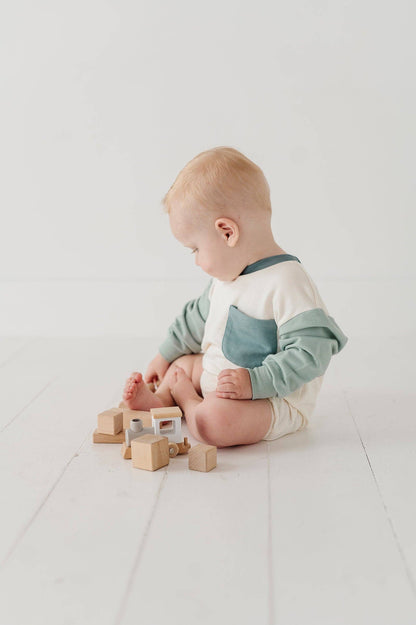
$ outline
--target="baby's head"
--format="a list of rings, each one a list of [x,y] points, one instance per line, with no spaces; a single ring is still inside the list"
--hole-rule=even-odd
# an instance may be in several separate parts
[[[163,200],[165,211],[169,214],[171,230],[176,239],[186,247],[191,248],[197,264],[208,274],[222,281],[233,281],[247,265],[263,257],[267,251],[278,247],[274,241],[271,229],[271,207],[269,186],[261,169],[254,163],[237,150],[229,147],[217,147],[201,153],[191,160],[181,171]]]

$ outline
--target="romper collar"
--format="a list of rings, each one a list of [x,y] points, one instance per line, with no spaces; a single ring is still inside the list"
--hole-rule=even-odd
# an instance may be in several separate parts
[[[281,262],[294,260],[300,263],[301,262],[296,256],[289,254],[278,254],[280,255],[275,255],[261,259],[253,263],[246,266],[240,275],[243,275],[257,271]]]

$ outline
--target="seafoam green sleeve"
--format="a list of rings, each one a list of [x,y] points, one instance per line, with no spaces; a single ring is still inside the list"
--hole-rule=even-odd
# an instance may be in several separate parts
[[[170,363],[181,355],[200,352],[201,345],[206,321],[210,306],[209,293],[213,279],[211,279],[201,296],[186,303],[182,310],[181,314],[177,316],[175,320],[168,329],[168,335],[164,341],[159,347],[159,353]]]
[[[318,308],[303,312],[290,319],[278,328],[279,336],[279,351],[275,354],[269,354],[260,366],[248,370],[250,375],[253,393],[252,399],[256,399],[277,396],[285,397],[306,383],[322,375],[326,370],[332,356],[342,350],[348,339],[333,318],[325,313],[323,309]]]

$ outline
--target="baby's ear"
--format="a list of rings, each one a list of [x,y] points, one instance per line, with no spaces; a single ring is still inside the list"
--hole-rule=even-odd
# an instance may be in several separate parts
[[[215,228],[225,240],[229,247],[234,247],[238,240],[239,236],[239,228],[237,224],[234,220],[224,217],[220,217],[215,222]]]

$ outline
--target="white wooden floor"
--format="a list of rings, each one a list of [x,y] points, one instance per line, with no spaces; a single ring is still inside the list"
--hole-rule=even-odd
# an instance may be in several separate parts
[[[94,445],[91,440],[97,413],[118,403],[125,379],[133,369],[144,370],[158,346],[157,340],[0,338],[0,486],[1,498],[0,567],[0,625],[137,625],[216,623],[262,625],[406,625],[416,623],[416,428],[413,349],[401,339],[351,340],[343,352],[334,358],[327,372],[313,421],[307,430],[273,442],[218,450],[218,468],[206,474],[187,470],[187,455],[172,459],[168,467],[152,473],[135,469],[120,457],[120,445]]]

